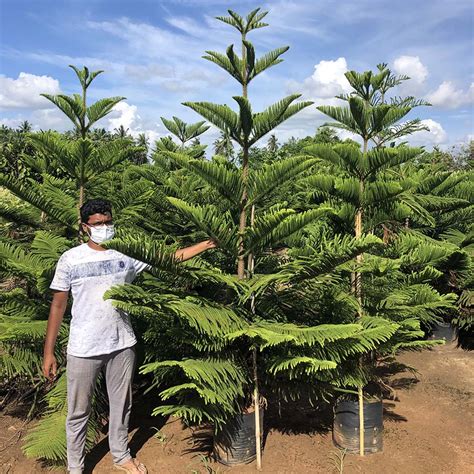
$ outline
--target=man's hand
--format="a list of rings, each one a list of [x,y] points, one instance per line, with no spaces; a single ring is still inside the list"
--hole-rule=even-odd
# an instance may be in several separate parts
[[[211,239],[206,242],[206,244],[208,249],[216,248],[218,245],[216,241],[212,239]]]
[[[55,291],[51,305],[50,312],[47,325],[47,329],[44,348],[44,353],[42,369],[43,375],[51,381],[57,376],[57,361],[54,355],[54,348],[56,340],[63,317],[67,304],[69,291]]]
[[[57,373],[57,361],[54,355],[52,354],[45,354],[43,359],[43,363],[42,367],[43,373],[44,376],[51,381],[56,377]]]
[[[218,247],[216,241],[210,238],[209,240],[201,242],[192,246],[177,250],[175,253],[175,258],[179,261],[184,261],[188,260],[201,253],[207,250]]]

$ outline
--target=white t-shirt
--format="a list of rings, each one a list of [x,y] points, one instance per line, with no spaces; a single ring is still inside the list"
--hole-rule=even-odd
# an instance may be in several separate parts
[[[103,300],[104,293],[113,286],[125,283],[131,283],[139,272],[147,268],[146,264],[114,250],[97,251],[91,248],[85,243],[64,252],[58,261],[54,277],[50,286],[52,290],[66,291],[71,290],[73,300],[69,339],[67,353],[77,357],[89,357],[106,354],[132,346],[137,343],[128,314],[112,306],[111,300]]]

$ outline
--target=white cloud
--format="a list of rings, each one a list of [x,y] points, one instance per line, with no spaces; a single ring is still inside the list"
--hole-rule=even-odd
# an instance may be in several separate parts
[[[407,138],[407,140],[411,145],[416,146],[427,146],[425,147],[440,145],[447,143],[447,134],[440,123],[435,121],[431,119],[425,119],[421,120],[421,124],[426,126],[430,130],[425,130],[416,132]]]
[[[393,63],[393,70],[396,75],[407,75],[410,79],[402,82],[397,88],[397,94],[404,96],[418,96],[423,95],[426,91],[426,80],[429,74],[427,67],[423,64],[418,56],[414,56],[402,55],[395,59]]]
[[[141,118],[138,112],[137,106],[129,104],[125,102],[120,102],[115,105],[112,111],[107,118],[108,124],[107,128],[111,131],[122,126],[126,129],[129,129],[130,131],[135,130],[137,126],[141,123]]]
[[[18,118],[0,118],[0,125],[3,125],[12,128],[17,128],[23,120],[24,119],[20,118],[16,117]]]
[[[26,120],[32,125],[33,130],[47,130],[51,129],[53,130],[64,131],[73,127],[70,121],[59,109],[53,108],[48,108],[46,109],[38,109],[31,111],[29,111],[25,114],[16,115],[16,117],[0,118],[0,123],[12,128],[19,127],[20,123]]]
[[[39,94],[43,93],[52,94],[57,94],[61,92],[58,80],[48,76],[39,76],[32,74],[21,72],[16,80],[2,75],[0,77],[0,108],[27,108],[31,107],[42,108],[47,108],[50,102]]]
[[[402,55],[394,60],[394,70],[397,74],[406,75],[410,77],[410,82],[418,84],[423,84],[428,76],[428,69],[423,64],[418,56],[412,56]]]
[[[161,135],[157,129],[160,124],[156,124],[148,128],[147,125],[139,114],[138,109],[136,105],[129,104],[126,102],[119,102],[113,109],[111,113],[106,117],[107,123],[106,128],[110,131],[114,131],[114,129],[118,128],[122,125],[133,137],[137,137],[140,133],[144,133],[152,145]]]
[[[466,92],[461,89],[457,89],[455,85],[452,81],[443,81],[436,90],[427,95],[427,99],[432,105],[447,108],[456,108],[464,105],[468,105],[474,102],[474,83],[471,83],[470,87]]]
[[[346,59],[341,57],[336,60],[321,61],[314,66],[314,71],[312,75],[304,80],[302,84],[295,81],[290,81],[287,86],[293,91],[299,90],[303,92],[305,96],[313,100],[324,99],[331,99],[342,93],[347,93],[352,89],[344,74],[348,71]]]
[[[45,109],[38,109],[33,111],[30,116],[29,121],[33,124],[33,128],[36,129],[46,130],[50,129],[62,131],[73,128],[72,122],[57,108],[49,108]]]
[[[174,16],[166,19],[167,23],[189,35],[200,37],[206,37],[210,31],[208,29],[203,27],[193,19],[189,17],[181,16]]]
[[[128,18],[122,18],[115,21],[102,21],[102,22],[90,21],[86,22],[88,27],[117,37],[125,41],[124,46],[138,57],[153,58],[153,60],[162,59],[167,61],[178,58],[187,60],[197,58],[202,54],[202,46],[184,35],[146,23],[137,23],[132,21]]]

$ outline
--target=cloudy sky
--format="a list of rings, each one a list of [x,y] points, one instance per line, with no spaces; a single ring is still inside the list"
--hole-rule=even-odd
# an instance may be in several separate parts
[[[270,11],[266,19],[271,26],[251,33],[249,39],[255,44],[258,54],[285,45],[291,46],[282,63],[261,75],[251,84],[249,94],[255,111],[264,108],[289,93],[298,92],[317,105],[333,103],[335,95],[348,90],[344,71],[374,69],[379,62],[387,62],[394,72],[412,77],[397,91],[398,95],[412,95],[429,100],[433,106],[412,110],[410,117],[420,117],[429,128],[430,132],[420,132],[410,139],[413,144],[449,146],[465,142],[474,136],[473,114],[474,96],[473,5],[470,0],[279,0],[265,2],[209,0],[1,0],[0,75],[0,122],[13,127],[26,118],[38,129],[68,129],[70,124],[39,93],[78,93],[77,79],[68,64],[106,70],[96,80],[90,90],[90,100],[117,95],[127,97],[101,125],[111,130],[122,124],[134,134],[145,131],[151,140],[166,134],[159,118],[176,115],[187,121],[197,121],[200,117],[180,103],[185,101],[204,100],[233,105],[231,97],[240,93],[239,85],[216,66],[200,57],[207,50],[224,51],[229,44],[239,42],[235,30],[214,18],[225,14],[228,7],[244,15],[258,6]],[[277,132],[279,140],[311,134],[326,120],[313,106],[280,127]],[[216,137],[217,131],[210,129],[202,141],[209,143]]]

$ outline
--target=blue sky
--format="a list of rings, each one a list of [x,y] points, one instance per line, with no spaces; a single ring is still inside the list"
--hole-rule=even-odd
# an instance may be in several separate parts
[[[431,130],[411,137],[412,144],[447,147],[464,142],[473,137],[474,71],[473,2],[465,0],[338,0],[215,1],[103,0],[1,0],[0,5],[1,26],[0,65],[0,122],[14,127],[26,118],[37,128],[67,129],[68,123],[39,93],[78,92],[76,79],[68,64],[106,70],[90,88],[90,99],[118,95],[128,97],[101,125],[112,130],[121,124],[135,134],[145,131],[151,140],[166,134],[159,118],[176,115],[187,121],[198,121],[200,117],[182,105],[182,101],[201,100],[232,104],[231,96],[240,94],[239,85],[216,66],[200,58],[206,50],[224,51],[229,44],[239,42],[235,30],[213,18],[225,14],[228,7],[244,15],[258,6],[270,12],[266,19],[271,26],[251,33],[249,37],[259,54],[286,44],[290,46],[283,63],[261,75],[250,86],[250,98],[256,111],[289,94],[298,91],[317,105],[335,103],[334,95],[348,91],[344,71],[375,69],[377,63],[387,62],[394,71],[413,77],[396,92],[400,95],[412,95],[429,100],[434,105],[413,110],[410,117],[420,117]],[[313,106],[280,127],[276,132],[280,140],[312,134],[326,119]],[[202,141],[209,143],[218,135],[212,128]]]

